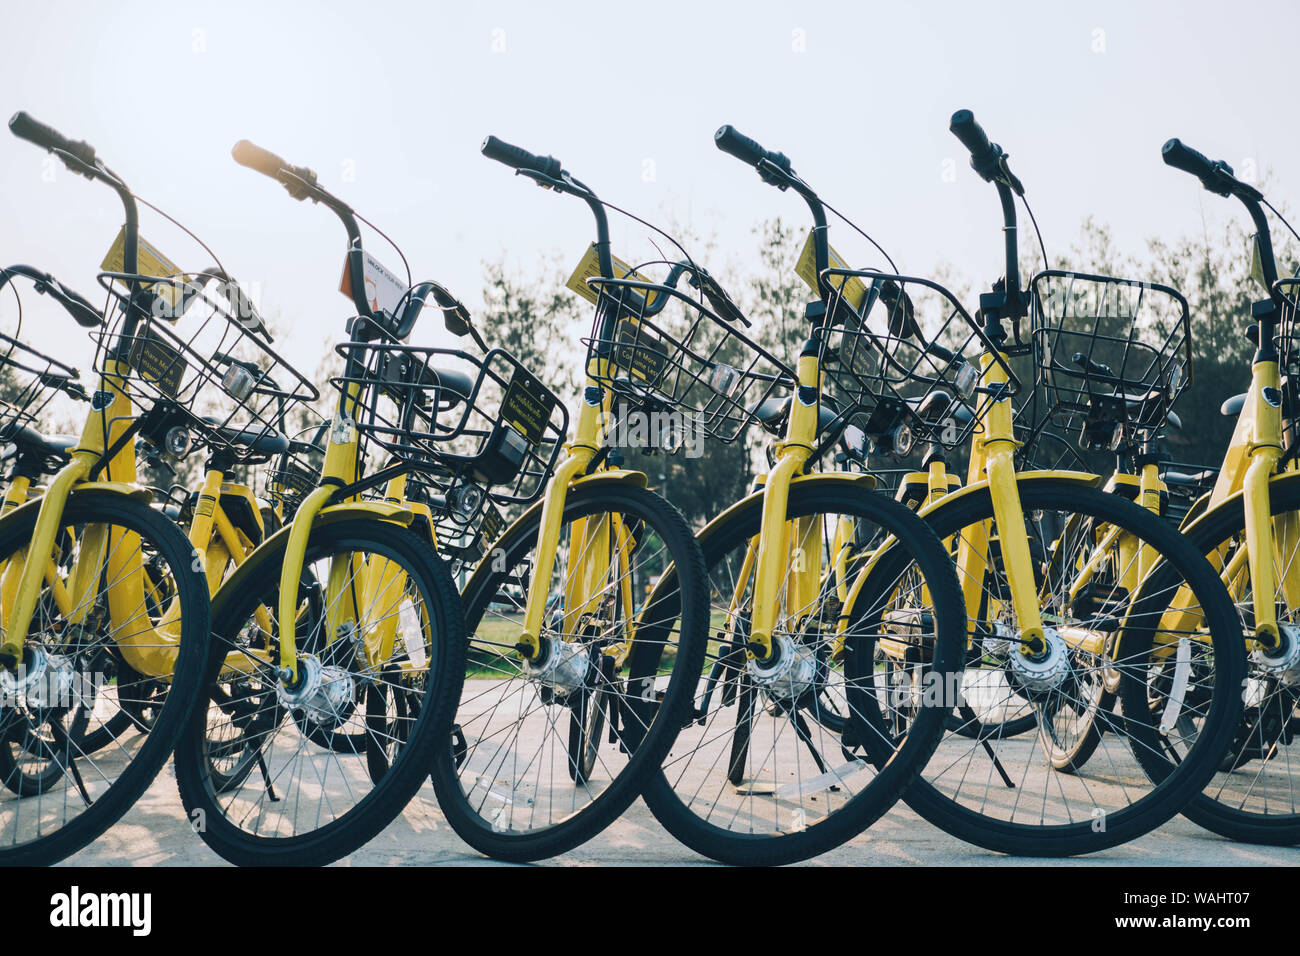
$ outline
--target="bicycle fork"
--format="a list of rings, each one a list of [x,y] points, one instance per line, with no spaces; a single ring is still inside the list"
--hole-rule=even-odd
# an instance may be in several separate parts
[[[1009,395],[998,395],[989,408],[982,435],[976,434],[967,482],[973,484],[981,479],[981,467],[988,482],[1003,565],[1019,629],[1020,652],[1027,654],[1041,653],[1045,648],[1044,631],[1025,518],[1019,494],[1014,457],[1016,448]],[[982,541],[969,540],[964,534],[958,548],[957,567],[970,622],[967,638],[972,638],[981,600],[988,543],[988,528],[984,527],[973,536],[986,538]],[[983,357],[983,380],[996,389],[1007,382],[1005,373],[991,352]]]

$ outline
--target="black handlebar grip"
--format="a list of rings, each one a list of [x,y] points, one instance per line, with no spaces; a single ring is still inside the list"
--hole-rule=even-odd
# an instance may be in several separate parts
[[[1196,151],[1176,137],[1160,147],[1160,158],[1175,169],[1182,169],[1184,173],[1190,173],[1202,182],[1208,179],[1218,179],[1219,169],[1204,152]],[[1231,176],[1231,169],[1222,170]]]
[[[280,180],[280,173],[284,170],[293,170],[292,166],[275,154],[256,145],[247,140],[239,140],[232,149],[232,156],[236,162],[276,180]]]
[[[957,111],[952,115],[950,123],[950,130],[967,148],[974,157],[981,158],[988,154],[991,149],[991,144],[985,132],[974,116],[972,111],[963,109]]]
[[[715,145],[722,151],[731,155],[752,166],[756,166],[764,159],[769,157],[770,153],[755,141],[742,134],[730,125],[724,125],[715,132]]]
[[[526,150],[503,141],[490,134],[483,142],[481,151],[484,156],[517,170],[535,172],[553,179],[559,178],[563,171],[560,161],[551,156],[540,157]]]
[[[52,128],[36,120],[24,111],[19,111],[9,120],[9,128],[13,134],[49,151],[57,150],[71,155],[86,165],[93,166],[96,160],[95,150],[87,143],[70,140]]]

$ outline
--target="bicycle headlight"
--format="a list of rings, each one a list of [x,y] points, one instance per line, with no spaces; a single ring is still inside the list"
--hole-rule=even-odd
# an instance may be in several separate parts
[[[476,485],[464,485],[458,489],[453,497],[452,504],[462,517],[468,518],[476,513],[482,500],[483,494],[482,490]]]
[[[174,426],[165,433],[164,440],[165,449],[168,454],[176,458],[183,458],[190,449],[190,435],[187,428],[183,426]]]
[[[892,433],[893,454],[901,457],[906,455],[912,450],[914,443],[914,434],[908,424],[899,424]]]
[[[1122,423],[1115,423],[1113,430],[1108,446],[1108,450],[1113,451],[1117,451],[1123,446],[1124,429]]]

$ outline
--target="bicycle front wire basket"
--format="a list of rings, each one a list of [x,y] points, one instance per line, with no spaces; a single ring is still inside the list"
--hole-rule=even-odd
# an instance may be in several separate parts
[[[1300,277],[1291,277],[1277,280],[1273,286],[1274,300],[1281,302],[1281,320],[1278,328],[1281,357],[1281,367],[1290,380],[1291,387],[1300,395]]]
[[[337,346],[339,354],[352,357],[361,368],[330,380],[339,391],[353,390],[360,397],[355,425],[362,442],[362,456],[377,449],[383,456],[410,465],[412,470],[442,476],[448,487],[478,486],[503,503],[524,503],[537,499],[550,477],[567,431],[567,411],[556,395],[507,351],[494,348],[481,358],[459,350],[378,342],[352,343]]]
[[[408,500],[428,506],[439,552],[450,561],[453,574],[462,569],[475,566],[506,528],[507,519],[491,490],[485,493],[476,485],[458,483],[454,473],[420,472],[411,475],[407,485]]]
[[[222,275],[195,273],[165,277],[104,272],[98,278],[120,305],[113,322],[99,334],[96,367],[110,373],[109,361],[116,360],[114,376],[122,380],[147,428],[182,426],[189,429],[197,441],[240,462],[263,457],[253,446],[259,437],[280,435],[280,424],[296,405],[312,403],[320,396],[315,387],[272,348],[269,337],[233,282]],[[133,302],[125,289],[134,285],[138,290]]]
[[[588,283],[597,293],[597,305],[591,335],[582,340],[588,348],[588,370],[592,378],[615,395],[615,404],[624,410],[652,415],[669,411],[685,418],[682,426],[729,444],[758,419],[758,411],[766,400],[788,391],[795,378],[794,371],[738,328],[739,312],[727,320],[703,302],[705,288],[716,288],[708,274],[691,267],[680,267],[687,282],[700,287],[700,301],[682,292],[676,286],[637,279],[589,278]],[[676,264],[651,262],[638,267],[634,274],[645,268]]]
[[[20,341],[23,316],[22,297],[12,280],[19,277],[32,278],[19,271],[4,269],[0,271],[0,288],[7,286],[12,294],[16,311],[11,333],[0,331],[0,442],[4,442],[21,427],[42,429],[41,415],[52,400],[61,393],[77,399],[86,398],[84,387],[80,385],[78,370]]]
[[[1089,450],[1116,450],[1141,441],[1164,425],[1174,401],[1192,381],[1192,347],[1188,306],[1182,295],[1170,287],[1133,280],[1052,270],[1039,273],[1031,282],[1031,325],[1038,384],[1043,388],[1047,418]]]
[[[267,498],[273,506],[278,508],[282,518],[286,523],[296,511],[308,493],[319,484],[325,451],[324,438],[328,423],[307,406],[303,406],[303,418],[306,423],[300,427],[284,429],[291,445],[280,455],[275,457],[265,470],[264,488]]]
[[[839,416],[853,420],[868,436],[877,450],[906,453],[898,436],[906,431],[908,444],[916,440],[954,449],[967,443],[995,401],[1016,396],[1021,383],[983,330],[951,292],[929,279],[873,271],[834,268],[822,271],[821,280],[830,293],[820,346],[820,360],[825,379],[824,393]],[[1006,378],[1006,384],[997,388],[980,385],[979,360],[989,353]]]

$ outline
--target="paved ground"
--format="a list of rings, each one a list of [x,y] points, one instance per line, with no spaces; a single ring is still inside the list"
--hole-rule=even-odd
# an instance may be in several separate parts
[[[137,806],[100,840],[66,862],[86,866],[140,866],[219,865],[223,863],[187,827],[169,767]],[[841,848],[810,862],[814,865],[998,865],[1040,864],[1042,860],[1001,856],[974,849],[930,826],[905,808],[897,808],[869,831]],[[1104,853],[1071,861],[1072,865],[1241,866],[1300,863],[1300,850],[1238,845],[1205,832],[1179,818],[1142,839]],[[366,865],[495,865],[467,848],[446,825],[435,804],[429,786],[381,836],[344,862]],[[676,844],[639,801],[618,823],[584,847],[549,862],[553,865],[701,865],[709,862]]]

